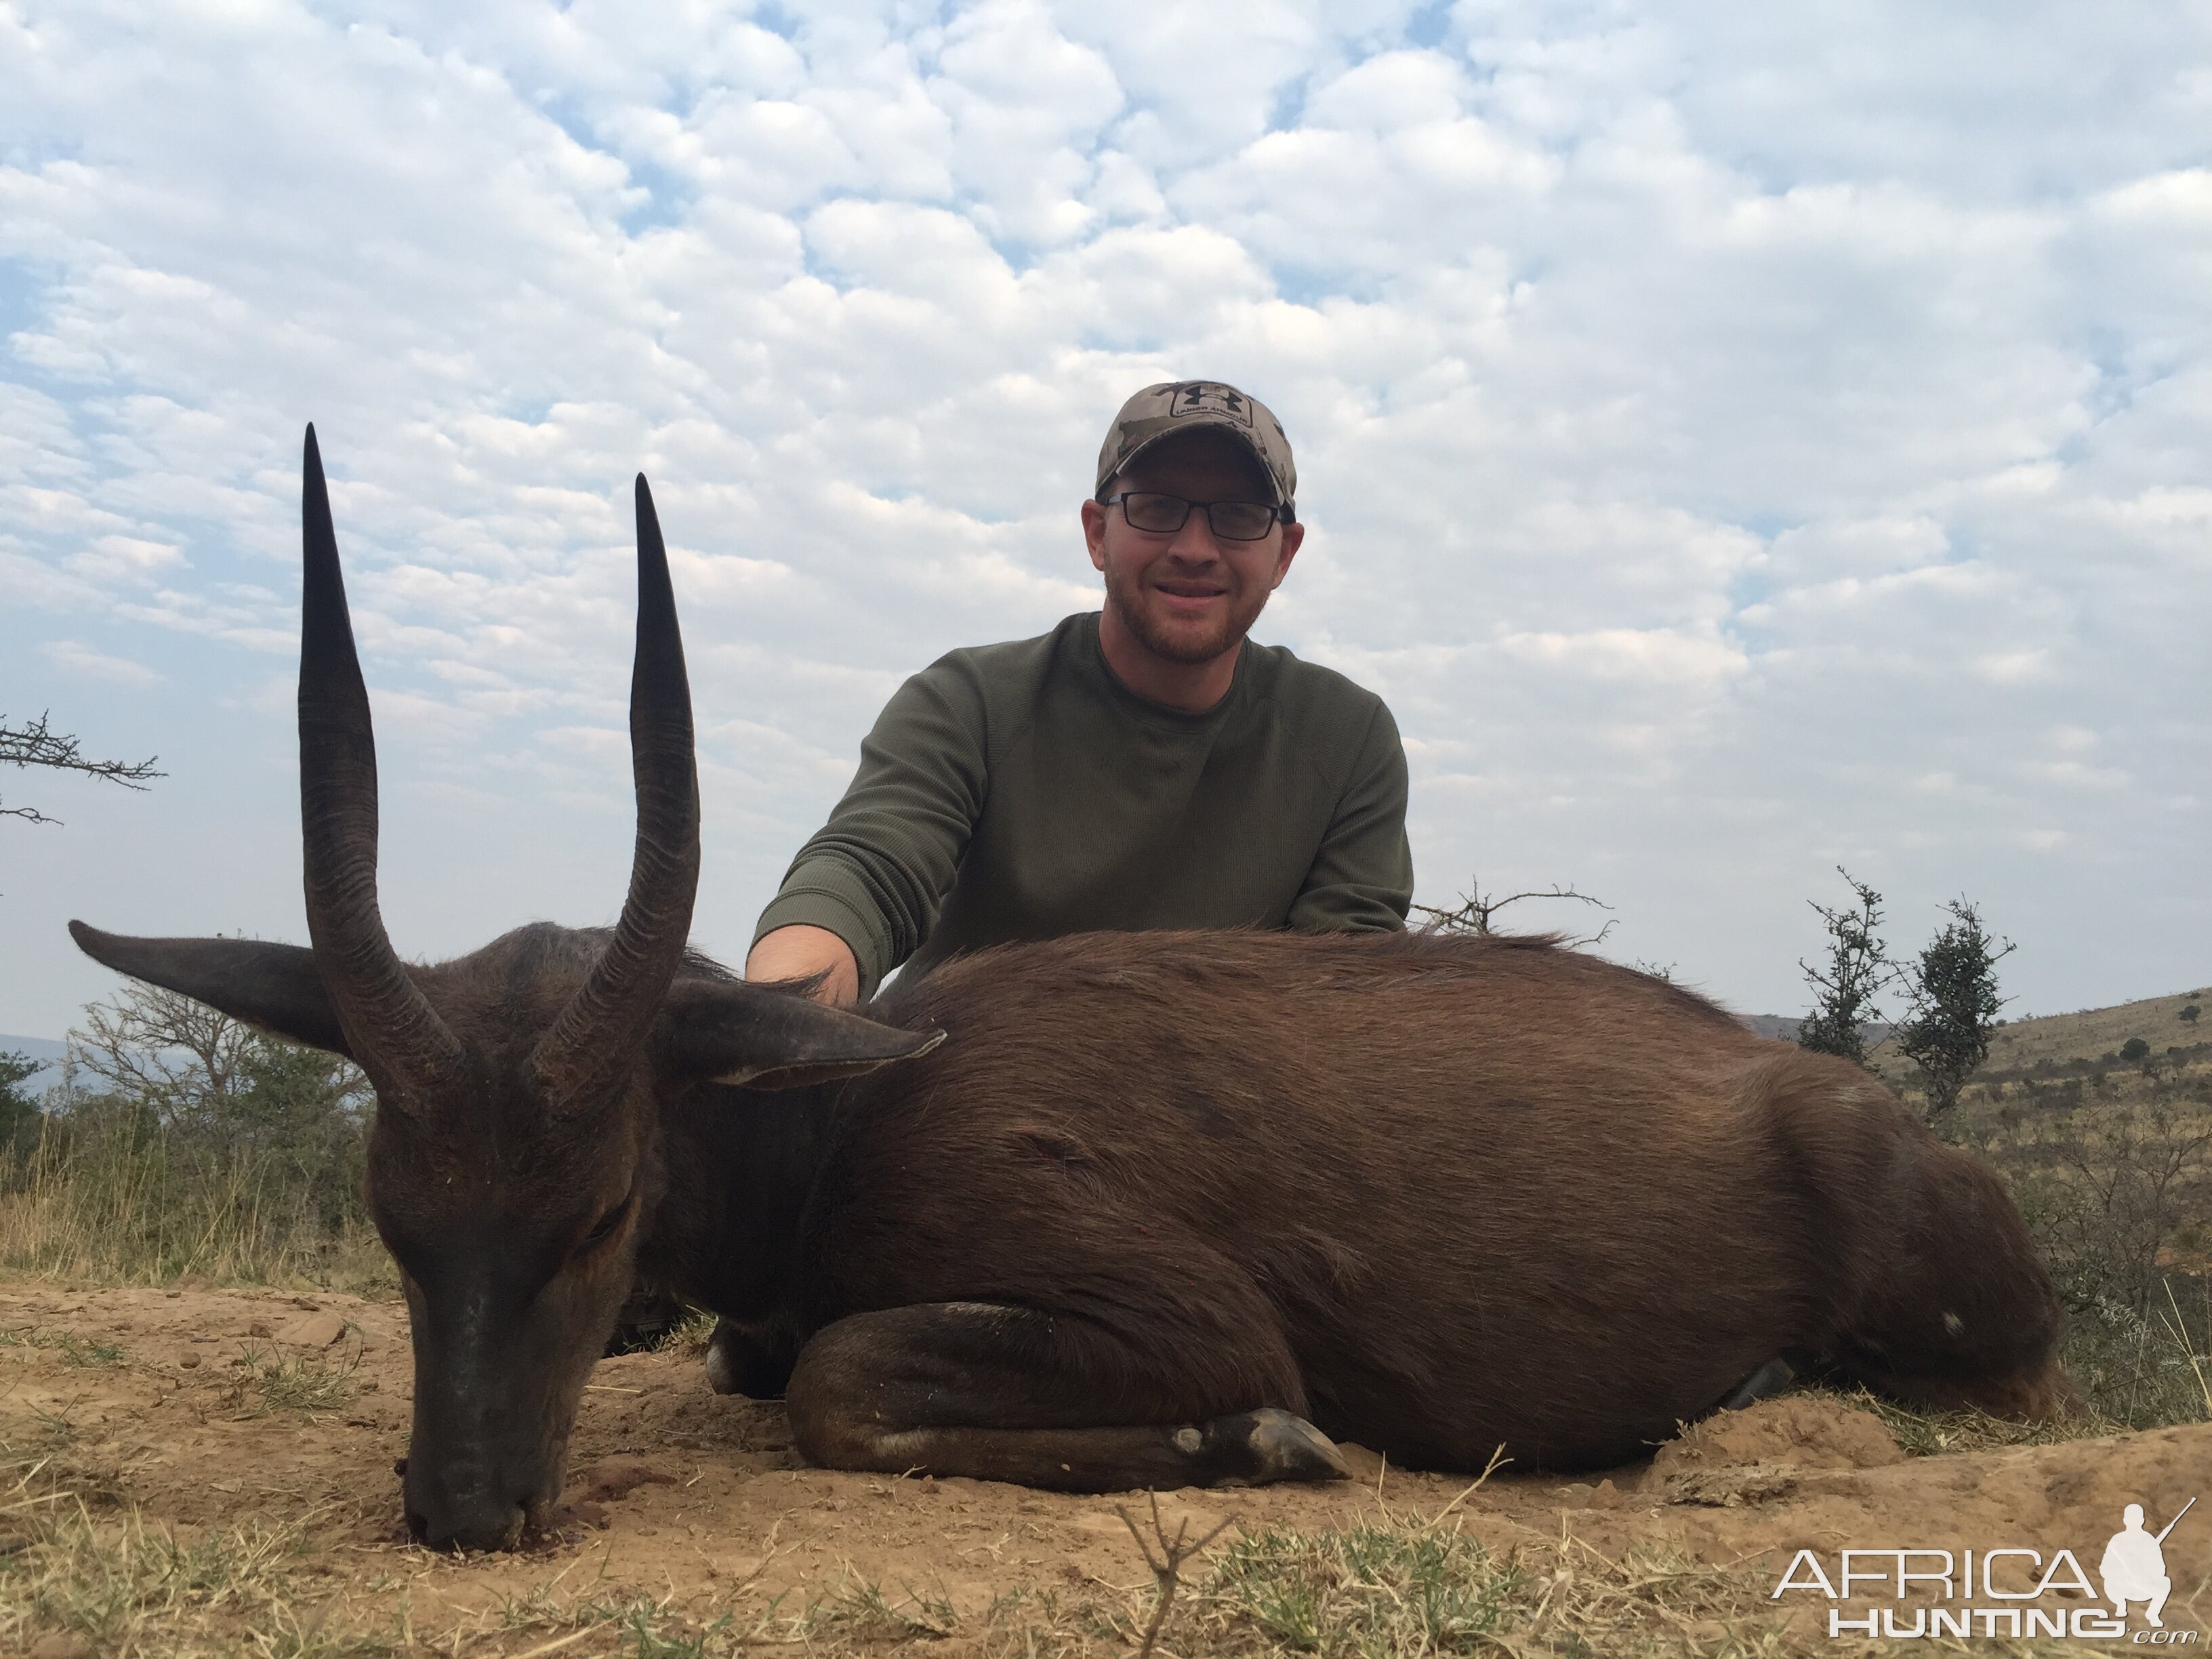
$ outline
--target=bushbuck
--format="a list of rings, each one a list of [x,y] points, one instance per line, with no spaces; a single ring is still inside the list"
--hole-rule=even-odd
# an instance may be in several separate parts
[[[1334,1477],[1346,1467],[1331,1437],[1356,1439],[1409,1466],[1478,1468],[1500,1448],[1523,1468],[1583,1468],[1626,1461],[1783,1356],[1839,1370],[1905,1401],[2030,1415],[2063,1401],[2057,1303],[2014,1210],[1985,1169],[1937,1141],[1856,1067],[1753,1036],[1716,1006],[1670,984],[1540,940],[1413,934],[1319,937],[1253,932],[1089,935],[981,951],[852,1012],[738,980],[685,949],[700,854],[690,698],[665,552],[645,479],[637,481],[639,609],[630,717],[638,823],[629,896],[612,931],[529,925],[451,963],[403,963],[379,919],[374,743],[313,428],[306,451],[300,736],[308,949],[232,939],[130,939],[71,924],[95,958],[284,1036],[353,1057],[375,1086],[367,1199],[404,1279],[416,1370],[404,1508],[414,1535],[437,1546],[509,1547],[557,1496],[580,1393],[635,1276],[726,1317],[714,1358],[720,1386],[785,1392],[799,1449],[829,1467],[984,1477],[1081,1492]]]

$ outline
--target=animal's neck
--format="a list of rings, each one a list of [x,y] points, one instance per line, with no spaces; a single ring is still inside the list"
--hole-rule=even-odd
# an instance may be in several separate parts
[[[697,1305],[739,1320],[764,1320],[776,1310],[789,1284],[799,1222],[827,1142],[830,1106],[823,1087],[769,1091],[702,1084],[665,1102],[661,1108],[660,1153],[666,1184],[637,1263],[641,1275]]]

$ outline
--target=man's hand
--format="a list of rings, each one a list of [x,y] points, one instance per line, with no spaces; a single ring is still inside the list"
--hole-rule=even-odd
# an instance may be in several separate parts
[[[746,958],[744,977],[750,981],[797,980],[827,972],[827,976],[813,994],[814,1000],[831,1006],[849,1006],[857,1002],[859,992],[858,966],[854,952],[840,936],[826,929],[802,923],[776,928],[758,939]]]

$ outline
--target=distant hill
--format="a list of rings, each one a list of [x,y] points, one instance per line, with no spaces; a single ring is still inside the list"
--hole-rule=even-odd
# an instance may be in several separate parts
[[[2118,1052],[2130,1038],[2142,1037],[2154,1055],[2176,1047],[2185,1051],[2212,1041],[2212,987],[2106,1007],[2018,1021],[2007,1024],[1996,1034],[1986,1073],[2022,1074],[2075,1066],[2116,1063]],[[2181,1018],[2182,1011],[2191,1006],[2208,1011],[2192,1021]]]
[[[1756,1034],[1764,1037],[1796,1042],[1802,1021],[1800,1018],[1768,1015],[1740,1016],[1741,1022]],[[1862,1027],[1862,1040],[1871,1046],[1887,1038],[1894,1028],[1886,1024],[1868,1023]]]
[[[2109,1006],[2008,1022],[1996,1031],[1983,1076],[2013,1076],[2118,1063],[2118,1053],[2130,1038],[2142,1037],[2154,1055],[2172,1048],[2189,1050],[2212,1042],[2212,987]],[[1865,1033],[1875,1071],[1901,1080],[1914,1068],[1886,1042],[1893,1027],[1869,1024]],[[1744,1017],[1744,1024],[1762,1036],[1795,1041],[1801,1021],[1794,1018],[1761,1015]],[[2182,1018],[2183,1010],[2194,1006],[2204,1011],[2194,1021]]]

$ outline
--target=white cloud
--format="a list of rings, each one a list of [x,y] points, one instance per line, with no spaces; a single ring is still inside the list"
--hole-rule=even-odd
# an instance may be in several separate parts
[[[50,641],[41,648],[44,658],[70,673],[87,676],[137,686],[149,686],[158,683],[162,677],[141,663],[106,655],[93,650],[73,640]]]
[[[954,645],[1034,632],[1097,598],[1073,520],[1106,417],[1135,386],[1188,373],[1241,380],[1290,424],[1312,537],[1260,630],[1382,689],[1407,734],[1424,884],[1575,880],[1620,905],[1620,945],[1763,1007],[1788,1005],[1811,895],[1840,858],[1892,894],[1901,918],[1967,887],[2025,947],[2011,966],[2031,1005],[2074,1006],[2203,975],[2190,941],[2212,934],[2202,803],[2175,791],[2212,762],[2203,619],[2212,613],[2212,202],[2203,163],[2212,24],[2186,8],[1720,7],[1282,0],[1109,12],[1066,3],[637,8],[421,4],[155,12],[90,0],[0,13],[0,706],[42,706],[51,669],[121,728],[207,769],[147,799],[177,866],[232,856],[206,799],[279,825],[289,812],[287,704],[268,668],[294,650],[299,429],[317,420],[386,750],[388,902],[412,951],[459,948],[626,868],[620,712],[629,648],[631,476],[647,472],[675,558],[700,714],[711,840],[702,936],[729,951],[848,770],[861,732],[898,678]],[[188,896],[152,880],[114,894],[177,926],[298,928],[207,873]],[[27,953],[3,993],[33,1010],[97,984],[70,958]],[[62,900],[112,847],[39,883]],[[96,670],[156,660],[161,693]]]

